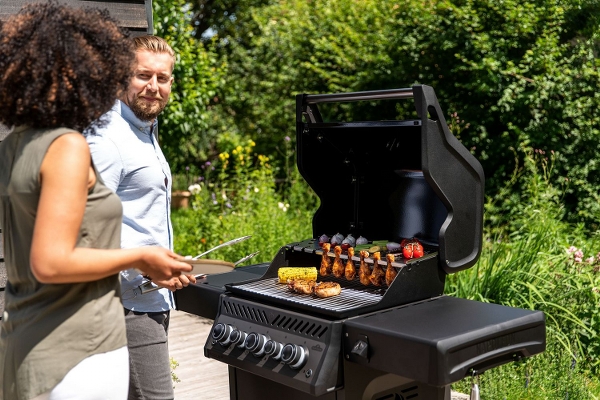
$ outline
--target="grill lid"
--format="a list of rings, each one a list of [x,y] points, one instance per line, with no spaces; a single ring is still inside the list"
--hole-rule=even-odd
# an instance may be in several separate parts
[[[313,237],[340,232],[345,235],[351,233],[356,237],[361,235],[371,240],[399,240],[412,236],[439,246],[440,264],[448,274],[471,267],[477,260],[481,252],[483,224],[484,182],[483,168],[475,158],[450,132],[433,89],[424,85],[416,85],[411,88],[377,91],[319,95],[297,95],[296,119],[298,170],[320,198],[321,204],[313,218]],[[318,105],[322,103],[400,99],[414,99],[418,120],[404,120],[357,122],[324,122]],[[418,196],[413,195],[417,187],[422,193]]]

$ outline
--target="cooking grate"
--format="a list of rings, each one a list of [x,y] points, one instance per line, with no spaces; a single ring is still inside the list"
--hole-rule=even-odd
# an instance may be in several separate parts
[[[279,284],[276,279],[266,279],[234,286],[241,291],[286,301],[298,304],[306,305],[325,310],[338,312],[347,311],[359,307],[374,305],[381,301],[383,294],[364,291],[346,287],[342,287],[342,291],[339,295],[327,298],[321,298],[314,296],[295,293],[291,292],[285,284]]]

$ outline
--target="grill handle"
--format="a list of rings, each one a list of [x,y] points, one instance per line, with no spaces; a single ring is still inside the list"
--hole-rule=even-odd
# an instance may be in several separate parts
[[[304,99],[306,104],[313,104],[335,102],[351,102],[356,101],[379,100],[394,99],[413,98],[413,88],[399,88],[401,89],[380,90],[356,92],[328,94],[310,95],[306,95]]]

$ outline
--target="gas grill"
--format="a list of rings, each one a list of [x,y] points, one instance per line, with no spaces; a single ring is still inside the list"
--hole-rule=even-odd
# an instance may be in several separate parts
[[[543,313],[443,296],[446,275],[471,267],[481,255],[484,176],[480,164],[448,129],[433,89],[422,84],[407,89],[320,95],[297,95],[296,112],[298,169],[322,202],[313,219],[313,238],[282,246],[270,263],[238,269],[232,273],[209,277],[206,281],[177,292],[178,309],[215,319],[204,349],[205,356],[230,365],[230,399],[284,398],[291,400],[318,398],[345,400],[423,399],[450,400],[450,384],[494,367],[542,352],[545,348],[545,323]],[[398,274],[389,286],[362,285],[357,277],[351,281],[331,275],[319,276],[318,281],[337,281],[343,289],[339,295],[327,298],[292,293],[285,284],[278,283],[278,270],[282,267],[319,267],[324,252],[316,238],[323,234],[332,235],[338,232],[371,239],[398,242],[406,238],[417,238],[424,245],[423,257],[407,259],[398,255],[391,265],[379,259],[380,268],[395,268]],[[325,122],[319,107],[329,103],[388,100],[413,99],[418,120]],[[376,261],[371,256],[364,260],[373,268]],[[352,257],[358,271],[359,256]],[[348,254],[339,256],[345,265]]]

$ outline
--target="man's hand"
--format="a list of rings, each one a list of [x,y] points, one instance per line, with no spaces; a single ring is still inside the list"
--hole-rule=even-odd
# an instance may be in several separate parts
[[[187,286],[191,283],[196,283],[196,278],[192,275],[183,275],[183,274],[178,277],[175,277],[168,280],[152,280],[155,284],[161,287],[166,288],[172,291],[175,291],[182,288]]]

